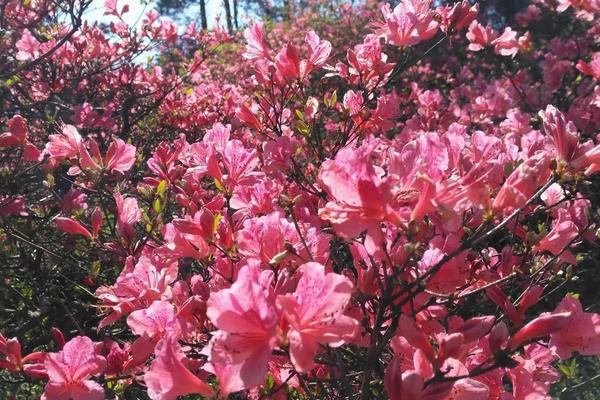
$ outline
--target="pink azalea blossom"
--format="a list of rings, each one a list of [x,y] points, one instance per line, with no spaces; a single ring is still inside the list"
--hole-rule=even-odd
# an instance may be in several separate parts
[[[167,336],[159,345],[155,358],[150,368],[144,375],[144,381],[148,387],[148,395],[153,400],[174,400],[181,396],[191,394],[199,394],[203,396],[212,397],[213,393],[212,389],[202,380],[191,372],[186,365],[187,360],[179,344],[174,336]]]
[[[142,256],[136,264],[130,256],[126,262],[125,267],[117,279],[114,285],[110,287],[103,286],[98,289],[95,294],[111,312],[98,324],[100,329],[117,321],[120,317],[133,311],[150,305],[153,301],[166,297],[169,291],[168,285],[176,279],[178,270],[177,264],[155,265],[149,258]]]
[[[389,43],[401,47],[413,46],[422,41],[427,40],[434,36],[437,32],[439,25],[434,18],[433,10],[430,9],[431,0],[402,0],[392,11],[388,4],[382,7],[384,22],[381,28],[381,33],[385,36]]]
[[[587,63],[581,60],[577,62],[576,68],[582,73],[590,76],[597,80],[600,80],[600,52],[596,52],[592,57],[591,62]]]
[[[555,332],[550,335],[549,348],[561,359],[569,359],[574,351],[585,356],[596,356],[600,355],[600,314],[594,313],[587,313],[583,311],[582,306],[578,299],[568,295],[561,302],[554,312],[557,313],[571,313],[570,321],[561,329]]]
[[[333,273],[325,273],[325,267],[317,263],[311,262],[301,265],[299,270],[302,274],[295,292],[284,296],[278,296],[277,303],[290,326],[287,335],[290,346],[290,358],[296,369],[302,372],[309,372],[315,364],[314,357],[319,350],[319,345],[328,345],[332,347],[337,347],[352,340],[359,331],[359,321],[343,314],[353,292],[353,286],[347,277]]]
[[[236,383],[230,384],[230,390],[240,390],[244,388],[251,388],[264,382],[267,371],[267,364],[278,337],[278,326],[279,318],[275,305],[275,299],[271,286],[273,275],[268,271],[260,272],[257,265],[251,263],[240,270],[237,279],[231,287],[211,294],[207,304],[207,315],[210,320],[219,330],[215,331],[206,351],[219,379],[223,378]]]
[[[70,125],[63,126],[61,134],[57,134],[49,135],[49,141],[46,146],[44,153],[49,155],[53,159],[59,161],[72,158],[78,156],[80,145],[82,140],[81,136],[75,127]]]
[[[79,336],[70,340],[59,353],[50,353],[45,360],[49,379],[42,396],[42,400],[64,400],[68,399],[79,400],[104,400],[104,391],[101,385],[89,379],[92,376],[101,374],[106,366],[106,358],[95,354],[94,343],[87,337]]]
[[[494,51],[498,54],[504,56],[509,56],[514,57],[518,53],[519,49],[519,42],[517,38],[517,32],[513,31],[510,27],[506,27],[503,33],[497,38],[492,41],[491,44],[494,45]]]
[[[108,171],[118,171],[125,174],[133,165],[135,161],[135,153],[136,149],[134,145],[126,144],[122,139],[117,139],[111,143],[107,151],[105,158],[103,159],[95,139],[91,139],[87,142],[91,152],[82,144],[80,146],[80,167],[84,170],[99,170],[104,169]]]
[[[478,51],[482,50],[493,42],[497,39],[498,35],[489,24],[485,27],[481,25],[478,21],[474,20],[469,26],[466,36],[470,42],[468,49],[471,51]]]
[[[376,171],[370,159],[370,152],[360,149],[344,148],[339,152],[334,160],[327,160],[322,164],[318,178],[321,185],[328,193],[331,200],[319,212],[320,216],[333,225],[337,233],[347,238],[352,238],[366,230],[367,234],[366,242],[368,251],[372,251],[381,244],[382,236],[380,223],[387,220],[393,223],[400,223],[399,216],[392,207],[391,193],[387,183]]]
[[[54,221],[58,228],[67,233],[75,235],[82,235],[91,239],[92,235],[87,228],[86,228],[78,222],[70,218],[59,217],[54,219]]]
[[[574,240],[580,235],[579,229],[575,223],[568,217],[568,212],[561,208],[558,212],[558,218],[554,221],[552,230],[533,248],[537,251],[548,251],[554,255],[559,256],[561,260],[573,264],[577,263],[575,256],[569,251],[568,247],[574,244]]]

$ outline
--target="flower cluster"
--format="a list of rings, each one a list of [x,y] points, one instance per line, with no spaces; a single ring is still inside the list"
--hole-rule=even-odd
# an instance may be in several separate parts
[[[538,0],[516,14],[512,26],[488,18],[479,4],[402,0],[394,7],[374,2],[327,11],[327,2],[314,1],[292,21],[249,24],[242,34],[200,30],[192,23],[182,28],[150,9],[135,28],[122,20],[129,9],[121,0],[104,2],[110,25],[81,23],[88,2],[9,1],[2,5],[0,58],[0,256],[8,265],[0,274],[11,298],[1,308],[26,312],[5,321],[0,339],[0,374],[18,374],[46,400],[129,398],[172,400],[187,394],[219,399],[238,392],[245,398],[474,399],[546,399],[561,376],[556,364],[576,356],[600,356],[600,315],[583,306],[589,299],[574,285],[597,248],[598,198],[591,185],[600,166],[600,66],[600,2]],[[541,22],[563,31],[549,38]]]

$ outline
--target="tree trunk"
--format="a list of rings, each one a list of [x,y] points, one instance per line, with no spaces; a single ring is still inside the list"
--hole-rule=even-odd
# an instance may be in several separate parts
[[[201,27],[203,30],[207,30],[208,28],[206,10],[206,4],[205,0],[199,0],[200,6]]]
[[[233,32],[232,17],[230,5],[229,0],[223,0],[223,4],[225,9],[226,19],[227,29],[230,34],[234,33]]]
[[[234,25],[236,30],[239,29],[238,15],[239,7],[239,1],[237,0],[233,0],[233,17]]]

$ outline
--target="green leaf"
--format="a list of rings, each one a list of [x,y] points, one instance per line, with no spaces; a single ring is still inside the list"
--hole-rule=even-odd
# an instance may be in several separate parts
[[[153,202],[152,207],[153,205],[153,209],[156,213],[160,213],[162,209],[162,204],[160,198],[156,198]]]
[[[97,279],[96,278],[99,274],[101,267],[100,261],[97,260],[93,262],[92,263],[90,270],[90,275],[93,279]]]
[[[157,187],[156,190],[156,192],[158,196],[163,197],[166,192],[167,188],[168,190],[168,185],[166,180],[161,180],[161,181]]]
[[[220,181],[216,178],[214,178],[214,183],[218,191],[225,192],[225,189]]]
[[[273,266],[277,265],[283,261],[287,256],[289,251],[285,250],[284,251],[277,254],[269,261],[269,264]]]

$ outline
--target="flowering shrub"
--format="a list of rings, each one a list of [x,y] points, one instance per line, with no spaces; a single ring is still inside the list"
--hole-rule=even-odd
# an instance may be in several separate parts
[[[136,28],[122,21],[129,7],[120,0],[104,2],[110,25],[82,22],[88,1],[8,0],[0,8],[0,244],[1,276],[0,393],[17,398],[67,399],[146,398],[168,400],[188,395],[198,398],[329,399],[547,399],[560,381],[573,375],[571,358],[600,355],[600,315],[583,306],[588,301],[581,280],[597,252],[596,233],[600,200],[592,185],[600,163],[600,2],[537,0],[500,23],[469,0],[440,5],[429,0],[401,0],[397,5],[312,2],[289,21],[252,22],[239,35],[178,25],[148,10]]]

